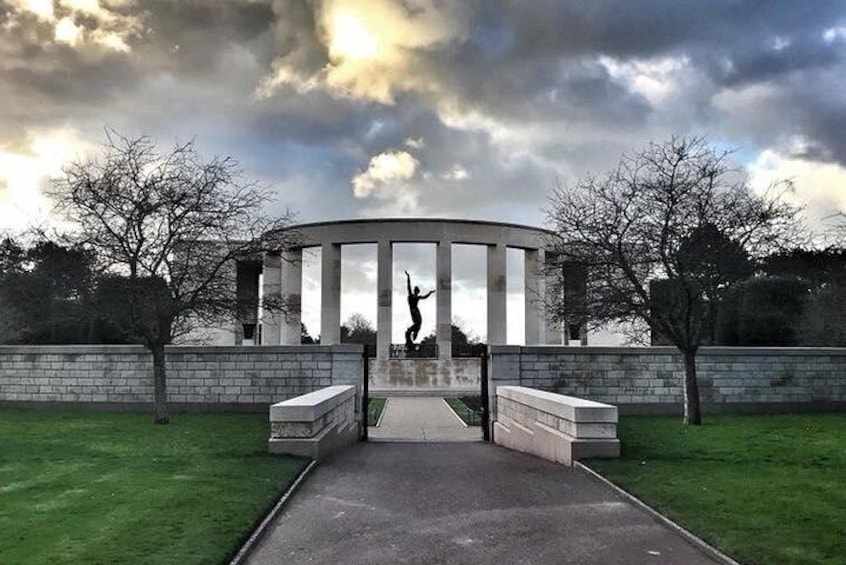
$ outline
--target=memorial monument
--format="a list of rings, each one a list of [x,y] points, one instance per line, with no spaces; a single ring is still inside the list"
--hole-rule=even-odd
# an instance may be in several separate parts
[[[439,359],[451,359],[452,290],[452,244],[477,245],[486,248],[487,325],[486,344],[507,345],[507,326],[506,249],[523,250],[525,328],[524,340],[525,345],[563,344],[563,325],[546,320],[543,306],[547,285],[544,269],[546,244],[553,235],[546,230],[530,226],[497,222],[447,219],[410,218],[406,219],[362,219],[301,224],[289,227],[296,233],[297,247],[266,255],[259,261],[238,263],[238,293],[258,292],[259,274],[263,275],[263,296],[280,297],[289,308],[286,314],[249,312],[235,323],[236,344],[243,343],[244,323],[258,322],[261,327],[259,345],[299,345],[301,337],[302,256],[305,249],[319,247],[321,251],[320,320],[321,344],[340,344],[341,258],[343,245],[375,244],[377,259],[377,359],[389,359],[391,346],[393,295],[393,247],[395,243],[423,243],[435,245],[436,288],[424,295],[416,294],[408,276],[407,281],[409,306],[413,323],[405,335],[413,341],[417,339],[418,323],[413,303],[435,292],[436,310],[435,330]]]

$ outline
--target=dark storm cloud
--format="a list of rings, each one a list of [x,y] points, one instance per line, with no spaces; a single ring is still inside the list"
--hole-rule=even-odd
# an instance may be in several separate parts
[[[149,42],[144,46],[151,50],[150,57],[160,56],[181,72],[201,75],[217,68],[221,51],[231,44],[243,45],[256,56],[257,61],[263,68],[269,64],[274,48],[272,43],[274,16],[269,3],[240,1],[212,2],[198,0],[174,2],[170,0],[161,0],[154,2],[144,2],[144,6],[149,30]]]
[[[773,85],[782,97],[802,105],[801,99],[826,98],[822,104],[804,104],[798,127],[827,147],[840,145],[836,131],[826,131],[825,125],[842,126],[843,99],[831,96],[844,72],[844,42],[824,40],[825,31],[846,22],[846,10],[841,2],[796,3],[792,2],[565,2],[557,1],[480,5],[475,27],[476,35],[448,63],[437,67],[448,93],[458,98],[461,105],[510,122],[565,123],[578,135],[580,122],[593,132],[607,128],[640,132],[641,139],[688,131],[720,132],[722,121],[732,121],[738,116],[721,114],[712,101],[723,90],[758,84]],[[631,90],[596,63],[601,55],[623,62],[635,60],[646,61],[668,57],[684,58],[698,80],[686,85],[671,98],[655,105]],[[798,124],[781,123],[776,112],[766,117],[771,138],[796,129]],[[794,75],[817,71],[812,92]]]
[[[0,67],[0,96],[6,109],[0,115],[5,131],[86,118],[104,123],[111,112],[123,114],[153,102],[166,115],[170,106],[170,100],[185,99],[187,87],[215,90],[231,90],[232,86],[216,79],[222,75],[237,79],[239,74],[237,69],[219,67],[228,61],[227,53],[239,45],[254,58],[256,69],[248,81],[255,82],[269,63],[272,52],[272,13],[269,6],[250,2],[159,2],[142,2],[134,18],[141,24],[140,31],[128,40],[131,52],[121,52],[90,44],[74,46],[53,41],[53,25],[26,12],[14,13],[8,3],[0,8],[0,24],[4,29],[0,45],[3,63]],[[148,101],[142,97],[151,95],[149,83],[169,79],[173,82],[172,92],[155,92],[160,98]],[[250,93],[253,85],[245,85],[245,93]]]
[[[831,0],[798,3],[792,0],[782,0],[763,2],[679,0],[672,2],[661,0],[644,0],[637,2],[626,2],[602,0],[593,2],[546,0],[540,1],[507,3],[502,7],[514,30],[513,54],[517,58],[527,55],[538,54],[554,57],[561,55],[574,56],[600,53],[623,57],[650,57],[680,48],[693,51],[742,47],[764,40],[767,44],[776,36],[789,36],[797,32],[824,28],[845,17],[842,2]]]

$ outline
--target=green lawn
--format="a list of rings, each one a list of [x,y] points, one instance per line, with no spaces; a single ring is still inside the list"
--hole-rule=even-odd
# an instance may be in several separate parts
[[[210,414],[176,415],[168,426],[153,426],[151,414],[31,411],[0,409],[0,563],[31,564],[86,563],[156,564],[219,563],[226,560],[307,462],[301,458],[270,456],[266,453],[268,430],[267,414]]]
[[[812,415],[707,417],[702,427],[684,427],[677,417],[629,417],[621,419],[618,430],[623,452],[620,460],[587,460],[589,466],[743,563],[754,564],[843,564],[846,560],[846,415]]]
[[[375,426],[378,422],[382,412],[386,403],[386,398],[370,398],[368,404],[368,412],[367,416],[368,426]]]
[[[453,411],[469,426],[481,426],[481,416],[480,412],[472,410],[470,406],[475,406],[478,401],[478,397],[456,398],[453,397],[444,399]]]

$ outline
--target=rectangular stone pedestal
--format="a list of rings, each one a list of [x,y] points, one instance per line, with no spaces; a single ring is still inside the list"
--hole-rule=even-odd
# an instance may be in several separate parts
[[[617,407],[596,402],[518,386],[500,386],[496,388],[497,419],[493,427],[493,439],[496,444],[570,466],[575,460],[597,457],[619,457],[620,445],[616,435]]]
[[[318,460],[324,458],[339,448],[357,442],[360,434],[355,418],[355,387],[350,385],[339,385],[328,387],[275,404],[270,407],[271,435],[268,444],[269,453],[306,456]]]

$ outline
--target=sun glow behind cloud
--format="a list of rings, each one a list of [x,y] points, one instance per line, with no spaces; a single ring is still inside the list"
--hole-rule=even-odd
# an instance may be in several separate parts
[[[331,18],[329,49],[330,59],[357,60],[373,58],[379,54],[379,39],[366,26],[359,16],[339,9]]]
[[[412,155],[404,151],[388,151],[372,157],[367,170],[355,176],[352,180],[354,195],[358,198],[365,198],[371,196],[384,196],[393,191],[402,190],[402,184],[414,177],[417,170],[418,162]]]
[[[65,163],[77,157],[79,151],[86,146],[74,131],[67,129],[58,129],[46,131],[29,133],[27,146],[17,151],[13,151],[0,149],[0,231],[9,230],[14,231],[26,228],[30,224],[46,221],[49,212],[50,204],[43,194],[43,188],[50,178],[59,175]]]
[[[42,19],[51,20],[54,18],[54,9],[52,0],[30,0],[22,2],[19,0],[12,0],[12,4],[18,6],[18,9],[26,9]]]
[[[756,159],[748,165],[751,186],[759,193],[764,193],[771,184],[783,180],[793,181],[794,188],[793,192],[786,194],[785,198],[797,205],[804,207],[803,213],[811,228],[818,230],[823,229],[828,217],[837,212],[846,213],[846,168],[834,163],[824,163],[804,158],[784,155],[772,149],[766,149],[760,153]]]
[[[308,54],[288,48],[290,40],[301,36],[306,30],[292,28],[293,24],[283,19],[278,21],[280,44],[284,51],[273,63],[273,70],[256,90],[257,97],[270,97],[281,87],[289,84],[301,92],[324,87],[338,96],[375,101],[385,104],[394,104],[397,91],[411,91],[430,92],[438,89],[438,83],[433,78],[426,62],[428,54],[455,41],[461,41],[467,36],[469,24],[464,5],[429,0],[412,0],[403,4],[391,0],[325,0],[315,3],[314,39],[320,46]],[[322,63],[315,67],[315,59],[323,57]]]

